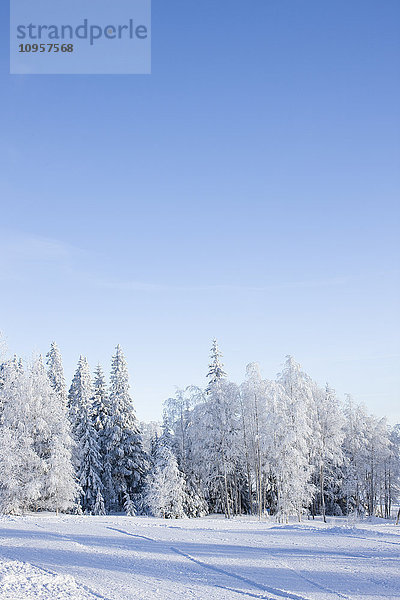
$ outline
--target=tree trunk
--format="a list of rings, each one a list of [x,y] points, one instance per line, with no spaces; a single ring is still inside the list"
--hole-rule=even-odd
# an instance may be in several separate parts
[[[324,490],[324,477],[323,466],[321,463],[320,468],[320,484],[321,504],[322,514],[324,523],[326,523],[325,505]]]

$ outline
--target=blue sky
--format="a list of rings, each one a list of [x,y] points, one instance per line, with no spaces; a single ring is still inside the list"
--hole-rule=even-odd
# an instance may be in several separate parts
[[[400,39],[398,33],[400,6],[398,0],[338,0],[334,2],[279,0],[229,1],[159,0],[152,3],[152,76],[9,76],[7,7],[1,4],[0,225],[0,326],[7,338],[9,350],[29,357],[33,351],[44,352],[55,338],[63,354],[67,378],[71,378],[80,353],[85,354],[93,368],[99,360],[107,370],[115,345],[120,342],[127,355],[138,418],[158,419],[162,401],[174,393],[175,386],[204,383],[212,337],[219,339],[229,377],[239,382],[249,361],[260,361],[264,377],[274,378],[287,354],[293,354],[309,374],[322,384],[328,380],[341,396],[348,392],[374,412],[400,422],[399,393],[399,228]]]

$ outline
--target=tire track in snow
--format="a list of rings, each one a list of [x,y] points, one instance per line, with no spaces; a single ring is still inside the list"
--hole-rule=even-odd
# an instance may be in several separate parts
[[[396,542],[384,540],[377,538],[370,538],[358,535],[354,535],[348,533],[341,536],[351,539],[357,539],[372,542],[377,542],[382,544],[386,544],[400,546],[400,542]],[[375,585],[383,585],[386,589],[391,590],[398,592],[398,588],[396,588],[392,585],[385,581],[378,581],[367,575],[368,580]],[[398,557],[392,556],[394,557],[386,557],[385,559],[379,558],[379,560],[383,560],[398,561]],[[372,560],[371,557],[363,557],[355,555],[351,557],[357,559],[362,558],[368,560]]]
[[[384,540],[377,538],[370,538],[356,535],[346,534],[341,534],[345,537],[352,539],[357,539],[372,542],[376,542],[393,545],[399,546],[400,542],[395,542]],[[388,590],[392,590],[398,594],[398,588],[385,581],[378,580],[378,581],[370,576],[365,576],[368,580],[375,585],[384,586]],[[394,561],[399,562],[398,556],[391,557],[384,557],[386,558],[379,557],[380,562],[383,560],[388,561]],[[372,561],[372,557],[367,557],[355,555],[350,557],[358,560],[361,558]]]
[[[299,577],[304,580],[313,585],[319,590],[333,594],[344,600],[352,600],[350,597],[334,590],[322,585],[307,577],[299,570],[282,561],[279,557],[271,555],[276,561],[284,567],[293,572]]]
[[[393,545],[400,546],[400,542],[395,542],[384,540],[382,540],[378,538],[370,538],[358,536],[348,535],[350,534],[344,534],[344,537],[347,537],[351,539],[359,539],[372,542],[376,542],[380,543]]]
[[[270,587],[256,582],[240,575],[235,574],[223,569],[197,559],[173,546],[167,546],[175,553],[182,556],[188,560],[204,568],[245,583],[255,588],[260,590],[287,600],[309,600],[308,598],[282,590],[278,588]],[[132,533],[119,529],[111,527],[107,527],[107,528],[132,537],[141,538],[160,546],[166,546],[167,544],[158,540],[141,535]],[[251,595],[242,590],[231,590],[229,591],[235,591],[244,595]],[[258,595],[253,597],[264,599],[262,600],[273,600],[273,599]],[[225,589],[229,589],[222,586],[216,586]],[[344,595],[342,598],[346,598],[348,600]]]
[[[189,560],[203,567],[221,574],[223,574],[245,583],[261,590],[289,600],[310,600],[305,597],[290,593],[280,589],[267,586],[260,584],[240,575],[234,574],[219,567],[214,566],[197,559],[186,553],[172,546],[169,547],[178,554],[183,556]]]
[[[282,561],[278,555],[275,558],[277,562],[294,572],[300,577],[306,581],[312,584],[321,590],[335,595],[345,600],[353,600],[348,596],[336,591],[322,585],[307,577],[300,571]],[[395,542],[374,538],[363,537],[363,536],[341,533],[342,536],[351,539],[358,539],[371,542],[375,542],[376,541],[380,543],[395,545],[400,545],[400,542]],[[371,560],[371,557],[367,556],[362,556],[354,554],[346,554],[343,558],[349,558],[358,560],[361,558],[364,560]],[[381,582],[378,584],[383,585],[387,588],[397,592],[399,590],[386,582]],[[368,580],[375,585],[378,583],[372,578],[367,576]],[[399,560],[394,557],[390,557],[385,560]]]
[[[216,584],[214,587],[227,591],[230,591],[240,595],[243,596],[243,595],[258,599],[259,600],[276,600],[269,596],[265,596],[261,594],[253,593],[246,591]]]

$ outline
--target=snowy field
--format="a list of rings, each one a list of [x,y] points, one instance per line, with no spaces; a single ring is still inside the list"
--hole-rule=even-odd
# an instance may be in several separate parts
[[[272,521],[259,523],[253,518],[238,518],[228,521],[219,517],[169,521],[147,517],[83,517],[43,514],[21,517],[0,517],[0,600],[96,600],[170,600],[175,599],[233,600],[237,598],[255,598],[273,600],[335,600],[339,598],[357,600],[400,599],[400,527],[384,521],[349,523],[345,519],[333,518],[325,525],[319,521],[280,525]]]

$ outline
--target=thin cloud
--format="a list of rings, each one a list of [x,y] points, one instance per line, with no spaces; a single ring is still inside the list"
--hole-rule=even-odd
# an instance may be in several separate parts
[[[155,293],[170,292],[249,292],[261,293],[285,290],[319,288],[339,286],[345,285],[350,278],[344,277],[330,278],[318,280],[304,280],[264,285],[216,284],[200,283],[196,285],[189,285],[177,283],[167,284],[134,280],[122,280],[106,277],[94,277],[87,268],[83,269],[81,264],[84,258],[87,266],[90,255],[75,246],[59,240],[30,234],[19,233],[12,235],[8,233],[0,236],[0,279],[6,279],[23,280],[29,270],[44,264],[55,266],[70,278],[78,280],[89,286],[118,291]],[[98,262],[99,257],[92,257],[92,261]]]
[[[72,261],[78,257],[81,252],[78,248],[64,242],[55,239],[28,234],[16,233],[18,234],[0,233],[0,279],[5,280],[11,279],[18,280],[24,280],[27,272],[30,272],[40,265],[46,264],[50,264],[62,269],[67,270],[71,269]]]
[[[234,292],[246,291],[251,292],[263,292],[278,291],[284,289],[316,288],[345,285],[348,281],[348,277],[319,280],[286,282],[264,286],[220,284],[211,285],[207,284],[201,285],[168,285],[137,281],[121,281],[109,279],[97,279],[92,281],[101,287],[123,291],[167,292],[170,291],[193,292],[221,291]]]

